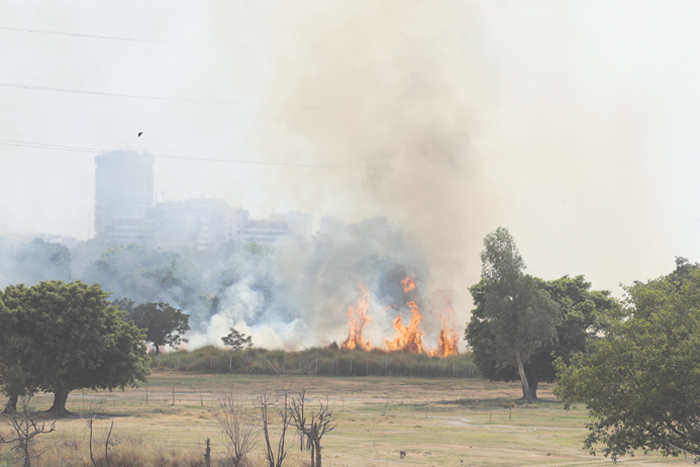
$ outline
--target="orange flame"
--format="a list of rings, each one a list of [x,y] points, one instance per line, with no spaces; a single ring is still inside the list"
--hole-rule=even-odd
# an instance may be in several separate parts
[[[411,310],[411,319],[408,326],[403,324],[402,316],[398,316],[394,321],[395,337],[391,340],[385,340],[386,348],[391,351],[400,351],[420,353],[426,353],[423,343],[423,337],[425,333],[420,328],[420,323],[422,319],[419,309],[414,300],[407,303]]]
[[[442,328],[438,337],[438,348],[436,352],[437,356],[445,357],[459,354],[458,353],[457,345],[459,338],[456,329],[454,314],[454,309],[449,298],[446,301],[445,306],[441,312],[439,318],[442,324]]]
[[[358,281],[358,285],[361,291],[361,295],[358,301],[357,305],[350,305],[345,313],[348,317],[348,337],[342,342],[342,347],[352,350],[358,348],[365,350],[370,350],[371,346],[369,340],[363,341],[363,329],[369,323],[370,319],[367,314],[371,301],[370,296],[366,288],[362,283]]]
[[[405,277],[401,282],[403,287],[403,290],[404,294],[416,289],[416,284],[414,280],[409,277]]]

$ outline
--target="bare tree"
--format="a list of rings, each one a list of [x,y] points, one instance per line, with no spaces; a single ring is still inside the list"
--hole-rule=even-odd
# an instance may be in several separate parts
[[[38,453],[32,453],[31,447],[35,437],[41,434],[50,433],[54,431],[55,427],[55,421],[47,428],[45,423],[38,424],[34,418],[33,413],[29,407],[29,401],[31,396],[21,398],[21,412],[13,411],[4,415],[10,420],[15,436],[7,438],[0,432],[0,444],[17,444],[12,448],[21,452],[23,456],[24,467],[31,467],[31,461],[32,457],[37,457]]]
[[[297,396],[291,399],[290,411],[293,423],[296,429],[299,434],[302,446],[306,440],[306,446],[311,454],[311,467],[322,467],[321,444],[321,440],[324,435],[332,431],[337,425],[332,424],[333,412],[330,408],[328,403],[319,402],[319,410],[310,413],[310,420],[307,420],[306,407],[305,391],[303,388]]]
[[[274,397],[267,392],[263,392],[258,399],[260,406],[264,437],[266,444],[266,457],[270,467],[281,467],[288,450],[286,446],[286,433],[288,428],[291,423],[291,414],[288,403],[288,396],[289,390],[285,389],[282,396],[278,397]],[[271,417],[271,412],[276,413],[279,419],[280,429],[279,439],[277,443],[276,449],[273,449],[270,431]]]
[[[260,427],[251,413],[251,409],[245,401],[236,397],[232,389],[228,388],[220,392],[218,396],[218,407],[210,410],[218,424],[223,434],[224,443],[227,450],[227,457],[218,462],[224,467],[244,467],[247,463],[247,457],[251,450],[257,445],[260,432]]]

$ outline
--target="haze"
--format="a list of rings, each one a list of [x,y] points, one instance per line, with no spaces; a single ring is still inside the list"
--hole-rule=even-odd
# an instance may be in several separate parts
[[[622,294],[618,286],[672,271],[675,256],[700,259],[698,204],[700,83],[700,3],[689,1],[547,1],[304,1],[114,2],[6,0],[0,4],[0,234],[35,233],[68,234],[83,240],[94,234],[94,155],[117,148],[155,153],[158,200],[216,196],[259,217],[293,209],[350,222],[381,216],[407,233],[410,243],[431,269],[431,289],[452,288],[460,295],[459,323],[463,323],[470,305],[466,288],[478,280],[483,236],[500,225],[511,230],[531,273],[546,279],[583,273],[598,288]]]

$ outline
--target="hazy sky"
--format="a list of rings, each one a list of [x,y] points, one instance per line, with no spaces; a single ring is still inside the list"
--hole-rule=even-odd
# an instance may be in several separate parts
[[[584,273],[594,286],[620,292],[617,286],[671,272],[676,254],[700,262],[699,220],[700,130],[700,1],[551,1],[353,0],[297,1],[265,0],[190,2],[163,0],[104,2],[3,0],[0,4],[0,233],[37,232],[73,235],[83,239],[93,233],[94,155],[104,150],[132,149],[162,156],[155,159],[158,199],[218,196],[258,217],[292,209],[354,221],[381,214],[409,231],[442,278],[456,273],[458,287],[478,281],[483,236],[500,225],[511,230],[531,273],[547,279]],[[282,165],[213,162],[212,158]]]

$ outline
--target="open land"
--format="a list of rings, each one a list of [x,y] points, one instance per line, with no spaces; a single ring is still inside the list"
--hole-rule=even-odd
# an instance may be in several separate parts
[[[613,463],[601,455],[593,456],[582,449],[587,413],[583,406],[566,411],[551,393],[552,384],[541,384],[538,391],[539,401],[531,405],[522,404],[519,383],[500,383],[471,378],[332,377],[208,374],[185,373],[166,370],[153,372],[147,385],[122,391],[81,391],[70,393],[67,408],[80,416],[58,420],[55,432],[41,436],[38,447],[44,452],[34,465],[90,466],[85,413],[100,413],[94,423],[95,459],[103,466],[105,440],[110,424],[114,421],[110,450],[114,466],[118,458],[141,457],[144,465],[202,465],[205,440],[211,438],[212,459],[224,453],[220,431],[210,411],[219,405],[218,396],[226,387],[254,405],[260,393],[304,389],[312,401],[328,402],[333,408],[337,427],[323,438],[323,462],[325,466],[362,467],[394,465],[446,466],[590,466]],[[636,457],[623,458],[619,463],[649,466],[688,464],[686,459],[639,453]],[[296,466],[308,465],[309,453],[299,451],[299,441],[289,436],[290,451],[283,465]],[[39,394],[30,401],[34,409],[43,410],[50,406],[51,395]],[[254,466],[265,466],[263,443],[259,444],[251,456]],[[9,431],[7,420],[1,420],[0,429]],[[399,451],[406,451],[405,459],[399,459]],[[9,458],[6,450],[0,460]]]

